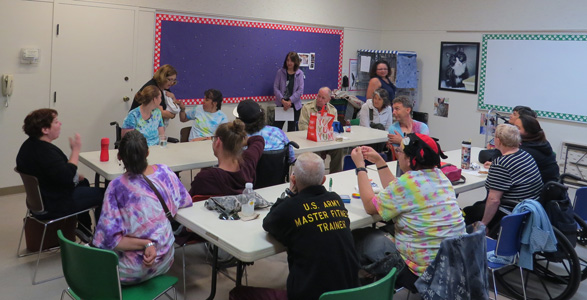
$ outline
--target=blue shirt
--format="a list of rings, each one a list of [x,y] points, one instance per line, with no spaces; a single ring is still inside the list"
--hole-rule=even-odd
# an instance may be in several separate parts
[[[130,111],[124,120],[122,125],[122,129],[133,129],[137,130],[143,134],[147,140],[148,147],[159,144],[159,136],[158,127],[164,127],[163,120],[160,109],[154,109],[151,113],[150,119],[145,120],[143,119],[140,110],[140,106]]]
[[[282,130],[276,127],[267,125],[259,131],[248,136],[262,136],[265,141],[264,151],[277,150],[283,149],[286,144],[289,143],[289,139]],[[294,151],[292,146],[290,144],[289,155],[289,162],[292,163],[295,161],[295,156]]]
[[[412,133],[417,133],[422,134],[429,135],[429,129],[427,125],[425,123],[414,120],[412,120],[413,124],[412,125]],[[395,122],[389,127],[388,132],[391,134],[399,134],[403,137],[404,137],[404,133],[402,132],[400,123],[399,122]],[[395,147],[399,146],[400,145],[394,144]]]

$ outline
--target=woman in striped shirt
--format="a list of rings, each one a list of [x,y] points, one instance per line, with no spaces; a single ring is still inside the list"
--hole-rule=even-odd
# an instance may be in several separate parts
[[[490,166],[485,186],[488,192],[487,199],[476,203],[464,209],[465,215],[465,223],[470,224],[476,221],[480,220],[489,228],[498,223],[504,215],[498,209],[502,200],[519,201],[527,199],[538,199],[542,186],[542,179],[536,163],[530,154],[519,148],[521,141],[520,133],[517,127],[509,124],[501,124],[496,128],[495,139],[495,147],[501,151],[502,156],[494,159]]]

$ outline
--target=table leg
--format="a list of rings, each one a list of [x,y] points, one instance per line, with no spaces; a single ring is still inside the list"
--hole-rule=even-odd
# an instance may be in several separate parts
[[[216,291],[217,280],[217,276],[218,270],[217,271],[218,251],[218,247],[215,245],[213,245],[213,249],[212,268],[212,272],[211,289],[210,294],[207,300],[211,300],[214,299]]]
[[[237,269],[236,282],[236,286],[241,286],[242,284],[242,279],[244,271],[245,265],[242,261],[239,260],[237,264]]]

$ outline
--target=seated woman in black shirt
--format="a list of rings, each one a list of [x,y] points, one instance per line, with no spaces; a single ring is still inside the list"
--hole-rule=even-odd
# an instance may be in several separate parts
[[[560,176],[559,167],[556,160],[556,156],[550,144],[546,139],[545,134],[540,125],[537,119],[529,115],[522,114],[512,123],[519,129],[522,141],[520,148],[529,153],[535,160],[544,183],[551,181],[558,181]]]
[[[95,213],[95,220],[98,221],[102,204],[104,189],[90,187],[87,179],[77,172],[77,167],[81,145],[81,139],[79,133],[69,139],[72,152],[69,158],[56,146],[51,143],[60,136],[61,122],[57,119],[58,111],[51,109],[39,109],[30,113],[24,120],[23,130],[30,137],[22,144],[16,159],[17,171],[34,176],[38,179],[44,206],[47,213],[36,217],[40,219],[49,219],[56,218],[87,209],[93,206],[97,206]],[[77,235],[87,243],[92,233],[86,230],[91,228],[91,220],[88,214],[79,215],[79,221],[84,227],[78,225]]]

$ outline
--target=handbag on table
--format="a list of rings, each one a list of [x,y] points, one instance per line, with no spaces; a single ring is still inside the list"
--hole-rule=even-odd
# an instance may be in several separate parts
[[[319,113],[312,113],[310,116],[309,125],[307,131],[307,139],[318,142],[323,141],[332,141],[336,138],[334,136],[333,123],[336,116],[327,112],[325,105]]]

